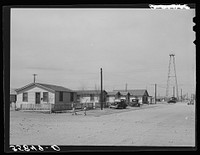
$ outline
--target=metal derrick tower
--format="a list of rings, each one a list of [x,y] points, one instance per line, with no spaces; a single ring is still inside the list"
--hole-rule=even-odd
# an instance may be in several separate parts
[[[176,88],[176,95],[175,95],[173,90],[173,94],[174,98],[176,96],[177,99],[179,99],[178,92],[178,86],[176,73],[175,60],[175,54],[171,54],[169,55],[170,57],[169,61],[168,74],[167,84],[166,93],[166,97],[170,97],[169,94],[169,89],[172,84],[173,88],[174,91],[174,88]]]

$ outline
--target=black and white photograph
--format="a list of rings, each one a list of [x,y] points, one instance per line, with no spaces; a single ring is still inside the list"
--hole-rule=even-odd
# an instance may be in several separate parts
[[[195,8],[188,7],[177,9],[167,8],[157,8],[152,5],[148,8],[103,8],[43,7],[30,8],[16,7],[10,9],[10,76],[9,145],[18,150],[17,145],[26,145],[30,148],[22,147],[25,151],[29,149],[36,150],[45,145],[51,146],[55,150],[62,146],[106,146],[121,147],[125,146],[134,147],[196,147],[196,47],[194,43],[196,36],[194,29]]]

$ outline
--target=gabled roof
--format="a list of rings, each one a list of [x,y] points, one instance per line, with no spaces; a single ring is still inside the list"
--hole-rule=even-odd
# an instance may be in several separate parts
[[[48,84],[36,83],[38,84],[53,90],[58,91],[72,92],[74,92],[72,90],[64,87],[55,85]]]
[[[127,91],[121,91],[120,94],[123,95],[128,95],[130,93]]]
[[[58,91],[69,92],[73,92],[73,91],[67,88],[60,86],[48,84],[38,83],[33,83],[29,84],[21,88],[17,89],[16,90],[17,93],[19,93],[27,90],[32,88],[36,86],[43,89],[53,92]]]
[[[83,94],[87,95],[92,94],[96,94],[96,95],[101,93],[101,91],[99,90],[76,90],[75,93],[76,91],[77,95],[83,95]],[[103,92],[106,92],[107,93],[104,89]]]
[[[117,92],[112,91],[114,92],[107,92],[107,95],[110,96],[114,96],[118,94],[119,93],[120,95],[120,92],[116,91]]]
[[[131,94],[129,95],[136,96],[141,96],[145,95],[146,92],[148,97],[149,95],[146,89],[136,89],[134,90],[126,90],[128,91],[122,90],[113,90],[115,91],[119,91],[121,93],[125,92],[129,92]]]
[[[135,90],[129,90],[130,95],[135,96],[141,96],[145,95],[146,92],[147,96],[149,96],[148,92],[146,91],[148,90],[142,89],[137,89]]]

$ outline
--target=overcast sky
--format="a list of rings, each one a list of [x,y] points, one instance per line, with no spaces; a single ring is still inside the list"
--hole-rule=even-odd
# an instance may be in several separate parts
[[[154,95],[154,84],[157,83],[158,95],[165,95],[166,91],[169,60],[169,54],[174,53],[175,55],[177,77],[179,88],[179,94],[182,87],[184,93],[194,93],[195,88],[196,64],[196,48],[193,42],[196,38],[192,28],[194,25],[192,19],[195,15],[195,10],[161,10],[139,9],[41,9],[20,9],[16,8],[11,10],[11,78],[10,80],[11,88],[19,88],[34,81],[32,74],[37,73],[36,82],[60,85],[74,90],[81,89],[91,89],[100,88],[100,68],[103,67],[103,87],[108,91],[115,89],[125,89],[126,82],[129,89],[147,89],[150,95]]]

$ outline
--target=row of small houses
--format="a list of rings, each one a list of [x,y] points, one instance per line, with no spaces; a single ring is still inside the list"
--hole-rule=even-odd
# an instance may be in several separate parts
[[[70,89],[61,86],[39,83],[32,83],[18,89],[15,89],[15,91],[11,90],[10,95],[10,100],[11,104],[14,109],[29,110],[48,110],[52,111],[61,110],[67,110],[72,108],[72,103],[75,103],[77,109],[78,108],[83,108],[83,106],[87,106],[89,108],[93,108],[100,107],[100,97],[101,91],[99,90],[80,90],[74,91]],[[135,98],[139,99],[139,103],[142,104],[147,104],[152,103],[152,99],[149,95],[147,91],[148,90],[115,90],[111,92],[106,92],[108,91],[103,90],[103,101],[104,107],[108,107],[109,103],[113,103],[115,99],[125,99],[127,103],[128,104]]]

